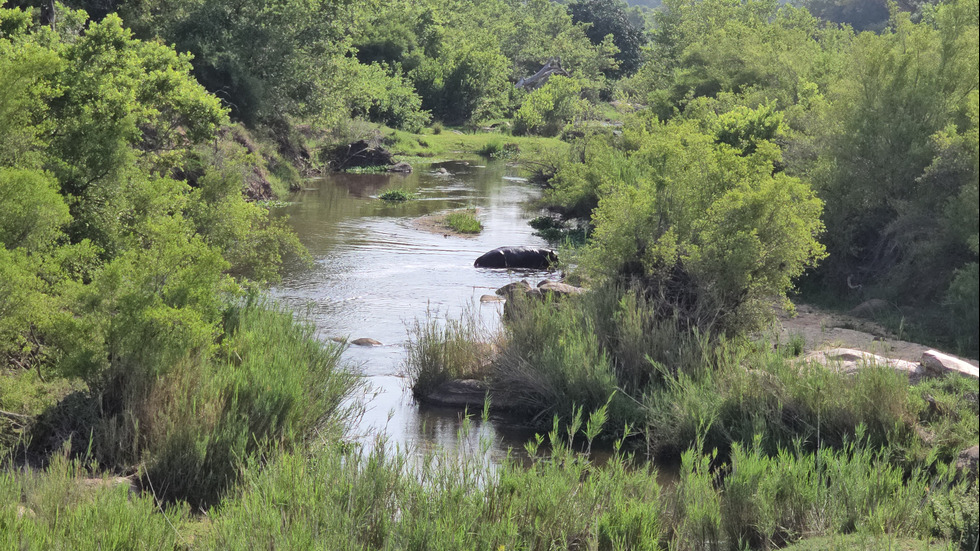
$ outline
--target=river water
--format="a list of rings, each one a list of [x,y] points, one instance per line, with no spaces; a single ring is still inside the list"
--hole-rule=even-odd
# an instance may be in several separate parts
[[[296,193],[285,207],[273,209],[277,215],[288,215],[290,225],[314,257],[314,267],[290,271],[274,292],[277,299],[309,317],[316,324],[319,338],[372,338],[384,344],[371,347],[349,346],[343,358],[363,372],[368,390],[358,398],[366,408],[356,434],[367,444],[377,435],[386,434],[389,443],[410,451],[478,447],[479,440],[491,441],[490,456],[504,456],[509,448],[520,449],[529,433],[500,419],[483,424],[478,418],[464,426],[457,411],[416,405],[403,375],[409,326],[417,319],[457,317],[467,308],[475,310],[489,330],[499,327],[500,303],[480,303],[479,298],[510,282],[526,278],[535,281],[556,275],[545,272],[515,272],[473,268],[473,261],[484,252],[502,246],[546,246],[545,241],[535,236],[526,222],[535,215],[523,206],[540,193],[503,162],[451,162],[420,166],[410,175],[337,174],[308,182],[309,190]],[[476,207],[485,230],[476,237],[448,236],[419,228],[417,218],[463,207]],[[415,192],[419,199],[402,203],[385,203],[376,196],[389,187],[401,187]],[[450,175],[435,174],[444,167]]]

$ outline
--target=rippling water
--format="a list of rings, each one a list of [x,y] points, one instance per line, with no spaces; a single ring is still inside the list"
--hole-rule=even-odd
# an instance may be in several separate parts
[[[289,223],[315,258],[314,268],[291,271],[274,293],[280,300],[313,318],[322,339],[370,337],[385,344],[378,347],[349,347],[344,358],[361,369],[371,389],[362,399],[367,409],[358,431],[367,442],[379,433],[386,433],[390,442],[404,448],[423,450],[435,447],[475,446],[481,437],[494,440],[493,455],[504,454],[509,446],[520,448],[527,433],[498,421],[485,424],[473,421],[461,442],[457,437],[462,424],[456,411],[422,407],[414,403],[403,375],[409,324],[430,312],[441,319],[458,316],[466,307],[476,309],[489,328],[499,325],[500,304],[478,302],[480,297],[510,282],[526,278],[535,281],[555,275],[544,272],[519,273],[473,268],[473,262],[480,254],[500,246],[519,245],[544,246],[546,242],[534,236],[526,221],[535,215],[522,206],[539,193],[511,168],[499,162],[480,165],[455,162],[418,167],[412,175],[334,175],[308,183],[315,191],[300,192],[276,213],[289,216]],[[485,230],[477,237],[452,237],[419,229],[413,221],[422,216],[465,207],[477,207]],[[385,188],[398,186],[417,192],[419,200],[398,204],[385,203],[376,198]],[[438,168],[447,168],[450,176],[433,174]]]

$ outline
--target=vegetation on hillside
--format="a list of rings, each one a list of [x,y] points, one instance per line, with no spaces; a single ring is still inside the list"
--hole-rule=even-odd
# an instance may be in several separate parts
[[[920,335],[975,356],[978,349],[980,124],[978,0],[900,3],[807,1],[802,7],[772,0],[662,0],[654,12],[611,0],[204,1],[0,1],[0,450],[0,546],[14,548],[112,548],[222,549],[248,546],[371,549],[773,549],[815,536],[975,548],[980,518],[977,479],[951,467],[959,451],[978,442],[977,381],[949,378],[910,385],[903,375],[874,366],[852,376],[797,362],[800,347],[749,339],[798,291],[846,306],[871,298],[886,298]],[[563,300],[510,300],[503,334],[487,337],[469,322],[417,323],[410,347],[408,369],[418,397],[450,378],[482,377],[543,435],[526,442],[529,464],[485,465],[480,454],[405,456],[379,441],[369,452],[345,441],[357,377],[339,361],[341,349],[316,340],[314,327],[262,298],[285,264],[310,261],[296,235],[259,203],[321,167],[331,146],[367,138],[408,155],[445,155],[461,148],[495,158],[532,157],[554,217],[538,224],[560,236],[564,220],[578,238],[575,273],[592,291]],[[514,84],[559,57],[566,72],[529,91]],[[650,457],[679,461],[679,479],[661,488]],[[612,445],[613,458],[600,467],[587,458],[594,445]],[[477,230],[479,221],[462,213],[457,230]]]

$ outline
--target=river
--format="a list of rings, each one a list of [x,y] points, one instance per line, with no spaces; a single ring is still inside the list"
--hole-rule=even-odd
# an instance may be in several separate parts
[[[416,319],[458,317],[465,308],[475,309],[489,330],[499,327],[500,303],[480,303],[479,298],[510,282],[525,278],[536,281],[556,274],[473,268],[473,260],[488,250],[507,245],[546,246],[526,223],[534,215],[524,206],[540,192],[520,177],[516,168],[496,162],[448,162],[419,167],[410,175],[364,174],[335,174],[308,182],[309,190],[294,194],[287,205],[273,210],[285,216],[315,260],[313,267],[289,271],[274,292],[277,299],[314,321],[320,338],[372,338],[384,344],[372,347],[350,346],[342,357],[364,375],[368,390],[359,397],[365,409],[355,436],[370,444],[378,434],[386,434],[389,444],[414,452],[463,446],[476,448],[480,439],[491,441],[490,456],[504,456],[509,448],[520,449],[529,433],[499,418],[485,424],[474,418],[460,438],[462,423],[458,411],[416,405],[403,375],[409,327]],[[475,237],[448,236],[420,228],[415,220],[422,216],[465,207],[475,207],[485,230]],[[417,200],[391,204],[376,198],[390,186],[415,191]],[[449,175],[435,173],[445,167]]]

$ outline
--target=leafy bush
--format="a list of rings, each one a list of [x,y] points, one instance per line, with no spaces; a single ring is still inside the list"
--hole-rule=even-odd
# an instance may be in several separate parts
[[[173,362],[154,373],[135,365],[109,383],[117,388],[107,399],[119,401],[99,420],[94,430],[93,453],[103,464],[123,469],[135,464],[141,465],[140,477],[159,499],[186,501],[198,507],[213,504],[239,479],[245,466],[275,449],[288,450],[306,441],[330,419],[332,428],[342,427],[342,402],[354,386],[354,376],[339,365],[339,348],[322,346],[313,336],[313,327],[295,321],[292,315],[273,308],[253,304],[232,308],[225,313],[222,343],[213,353],[202,353],[180,342],[167,343],[170,355],[154,349],[154,358],[173,358]]]
[[[640,283],[666,316],[678,316],[682,323],[715,334],[733,334],[755,329],[772,316],[771,301],[786,294],[795,278],[826,255],[816,238],[824,228],[820,219],[822,203],[805,182],[774,171],[773,166],[780,158],[779,148],[766,140],[757,142],[753,153],[744,155],[727,144],[716,144],[714,136],[702,133],[695,124],[683,122],[662,123],[649,119],[636,121],[625,128],[622,149],[599,145],[586,160],[585,167],[570,166],[559,173],[557,194],[575,195],[575,188],[599,198],[591,217],[595,228],[586,252],[586,264],[596,276]],[[616,167],[620,170],[594,172],[590,167]],[[599,182],[591,183],[589,174],[596,174]]]
[[[572,123],[585,109],[586,105],[580,96],[582,90],[580,82],[570,78],[555,75],[550,78],[544,86],[530,93],[525,99],[515,116],[514,125],[514,134],[536,134],[546,136],[557,136],[566,125]]]

